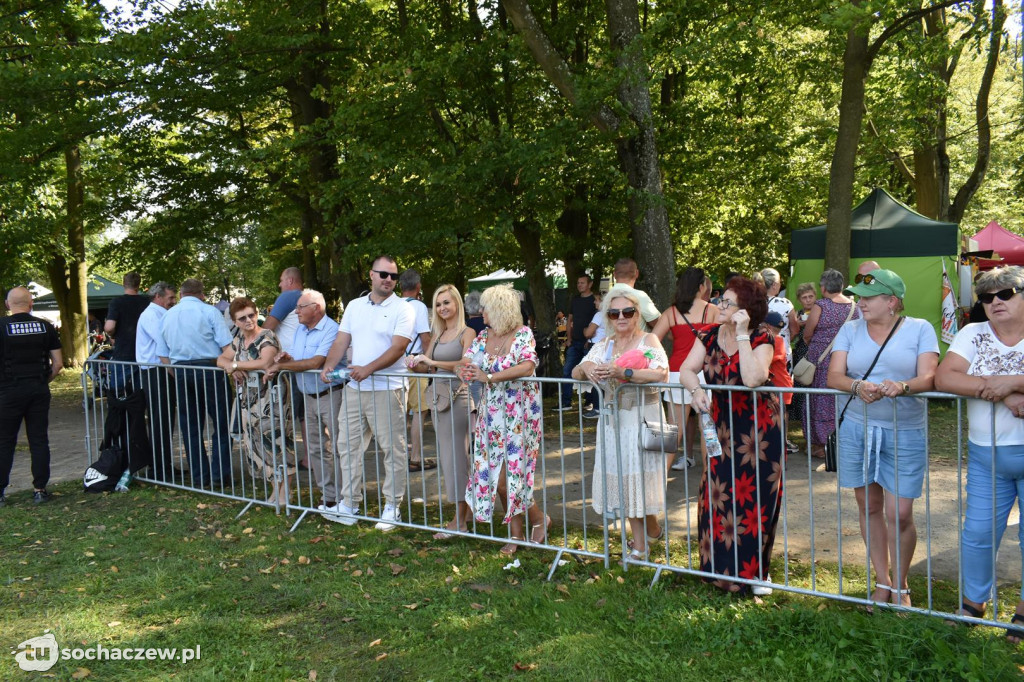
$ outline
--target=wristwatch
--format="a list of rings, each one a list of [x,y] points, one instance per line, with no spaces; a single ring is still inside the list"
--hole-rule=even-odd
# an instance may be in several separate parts
[[[232,368],[232,373],[234,373],[238,368],[238,363],[233,361],[231,366]]]
[[[627,382],[631,381],[632,377],[633,377],[634,371],[632,368],[627,368],[624,372],[624,376]]]
[[[493,379],[493,374],[489,373],[486,375],[487,381],[487,383],[492,383]]]
[[[902,388],[902,395],[906,395],[910,393],[910,388],[908,383],[906,382],[900,382],[900,384]]]

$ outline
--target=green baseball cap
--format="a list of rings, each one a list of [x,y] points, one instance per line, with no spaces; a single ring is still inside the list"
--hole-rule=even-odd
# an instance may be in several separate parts
[[[843,293],[866,297],[880,295],[893,295],[901,299],[905,297],[906,289],[904,282],[895,272],[885,269],[875,269],[862,276],[858,275],[853,286],[846,288]]]

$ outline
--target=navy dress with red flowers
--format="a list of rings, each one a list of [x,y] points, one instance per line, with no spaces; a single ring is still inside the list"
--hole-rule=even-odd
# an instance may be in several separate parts
[[[701,482],[698,512],[699,546],[701,570],[727,576],[760,579],[767,577],[781,504],[784,451],[778,394],[711,390],[711,414],[716,424],[724,455],[710,460]],[[742,386],[739,364],[739,353],[729,356],[718,345],[719,325],[713,325],[701,337],[706,350],[704,369],[707,384]],[[773,346],[774,340],[770,332],[751,332],[751,348],[766,344]]]

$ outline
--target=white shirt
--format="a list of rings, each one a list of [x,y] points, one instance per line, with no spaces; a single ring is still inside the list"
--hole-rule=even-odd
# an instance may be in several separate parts
[[[411,305],[393,294],[377,305],[367,296],[356,299],[349,304],[342,317],[340,331],[351,335],[351,365],[364,366],[374,361],[391,348],[394,335],[412,340],[414,336],[415,312]],[[405,377],[389,376],[379,376],[375,373],[355,386],[361,391],[384,390],[406,388]],[[404,357],[400,356],[394,364],[382,371],[396,372],[405,371]]]
[[[948,352],[957,354],[969,363],[967,374],[973,376],[1024,375],[1024,340],[1012,347],[1005,346],[992,330],[989,322],[969,324],[957,333],[949,347]],[[995,409],[995,433],[997,446],[1014,445],[1024,445],[1024,420],[1017,418],[1002,402],[994,403],[979,399],[968,399],[969,441],[980,446],[992,446],[992,410]]]
[[[404,299],[413,309],[415,313],[415,317],[413,333],[414,333],[413,340],[407,348],[406,353],[411,355],[424,353],[419,335],[423,333],[431,333],[428,310],[425,304],[420,300],[413,298]]]
[[[599,310],[594,316],[590,324],[596,324],[597,326],[595,334],[590,340],[593,344],[597,344],[604,339],[606,335],[606,331],[604,323],[605,318],[604,313]]]
[[[168,311],[161,306],[151,302],[147,308],[141,314],[137,323],[136,332],[136,361],[141,364],[161,364],[157,352],[158,340],[161,336],[162,319]]]

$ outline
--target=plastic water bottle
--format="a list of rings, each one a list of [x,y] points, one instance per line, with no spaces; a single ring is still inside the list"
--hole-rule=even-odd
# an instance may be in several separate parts
[[[329,381],[347,381],[350,376],[350,370],[346,367],[338,367],[326,374]]]
[[[129,471],[125,470],[115,487],[115,492],[128,492],[132,477]]]
[[[707,454],[709,458],[718,457],[723,454],[722,447],[717,434],[717,428],[709,412],[703,412],[700,417],[702,430],[706,445]]]

